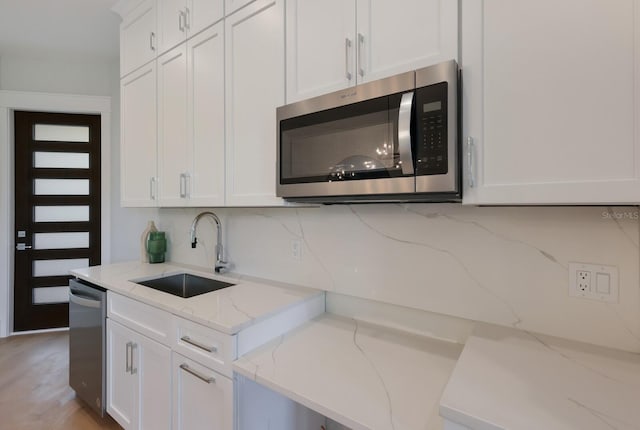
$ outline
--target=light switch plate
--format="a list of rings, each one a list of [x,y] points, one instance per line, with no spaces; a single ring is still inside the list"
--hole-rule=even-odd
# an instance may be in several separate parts
[[[616,266],[611,266],[596,264],[569,262],[569,295],[572,297],[579,297],[611,303],[619,303],[618,269]]]

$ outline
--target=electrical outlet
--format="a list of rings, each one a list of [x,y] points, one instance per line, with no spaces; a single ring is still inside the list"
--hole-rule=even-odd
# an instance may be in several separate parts
[[[579,291],[584,292],[591,292],[591,272],[586,270],[578,270],[576,274],[576,287]]]
[[[291,247],[291,255],[293,259],[297,260],[301,260],[302,258],[302,249],[303,249],[301,240],[299,239],[292,239],[290,243]]]
[[[569,295],[572,297],[578,297],[602,301],[612,303],[618,303],[618,267],[595,264],[569,262]]]

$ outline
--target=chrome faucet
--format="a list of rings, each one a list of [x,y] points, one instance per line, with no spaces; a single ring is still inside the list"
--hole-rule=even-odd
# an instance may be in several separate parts
[[[217,215],[212,212],[206,211],[197,215],[193,220],[190,231],[191,245],[192,248],[196,248],[197,243],[196,230],[197,225],[200,219],[205,216],[210,216],[215,221],[217,234],[217,240],[215,252],[216,252],[216,259],[214,269],[216,273],[224,273],[231,265],[223,259],[223,250],[222,239],[221,222]]]

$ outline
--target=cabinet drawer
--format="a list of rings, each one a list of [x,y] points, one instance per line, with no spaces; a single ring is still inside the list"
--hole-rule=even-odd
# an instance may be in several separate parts
[[[193,322],[174,316],[173,319],[173,328],[172,349],[177,352],[225,375],[232,378],[232,362],[236,357],[236,336],[231,336]]]
[[[108,290],[107,303],[107,316],[112,319],[119,322],[128,327],[167,346],[170,346],[171,320],[171,314],[151,306],[117,294]]]

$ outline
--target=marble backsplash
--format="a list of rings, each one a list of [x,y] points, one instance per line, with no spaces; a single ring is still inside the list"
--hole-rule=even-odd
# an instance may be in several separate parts
[[[312,208],[275,208],[215,209],[222,221],[226,257],[238,272],[400,306],[523,329],[640,353],[640,226],[638,209],[634,207],[468,207],[452,204],[377,204],[373,205],[341,205]],[[210,219],[203,219],[198,229],[198,248],[191,249],[188,232],[191,222],[200,209],[160,209],[158,228],[167,231],[169,243],[169,260],[202,267],[213,267],[215,232]],[[619,303],[611,304],[568,296],[568,262],[582,262],[617,266],[619,273]],[[292,241],[299,241],[302,249],[301,259],[292,258]]]

